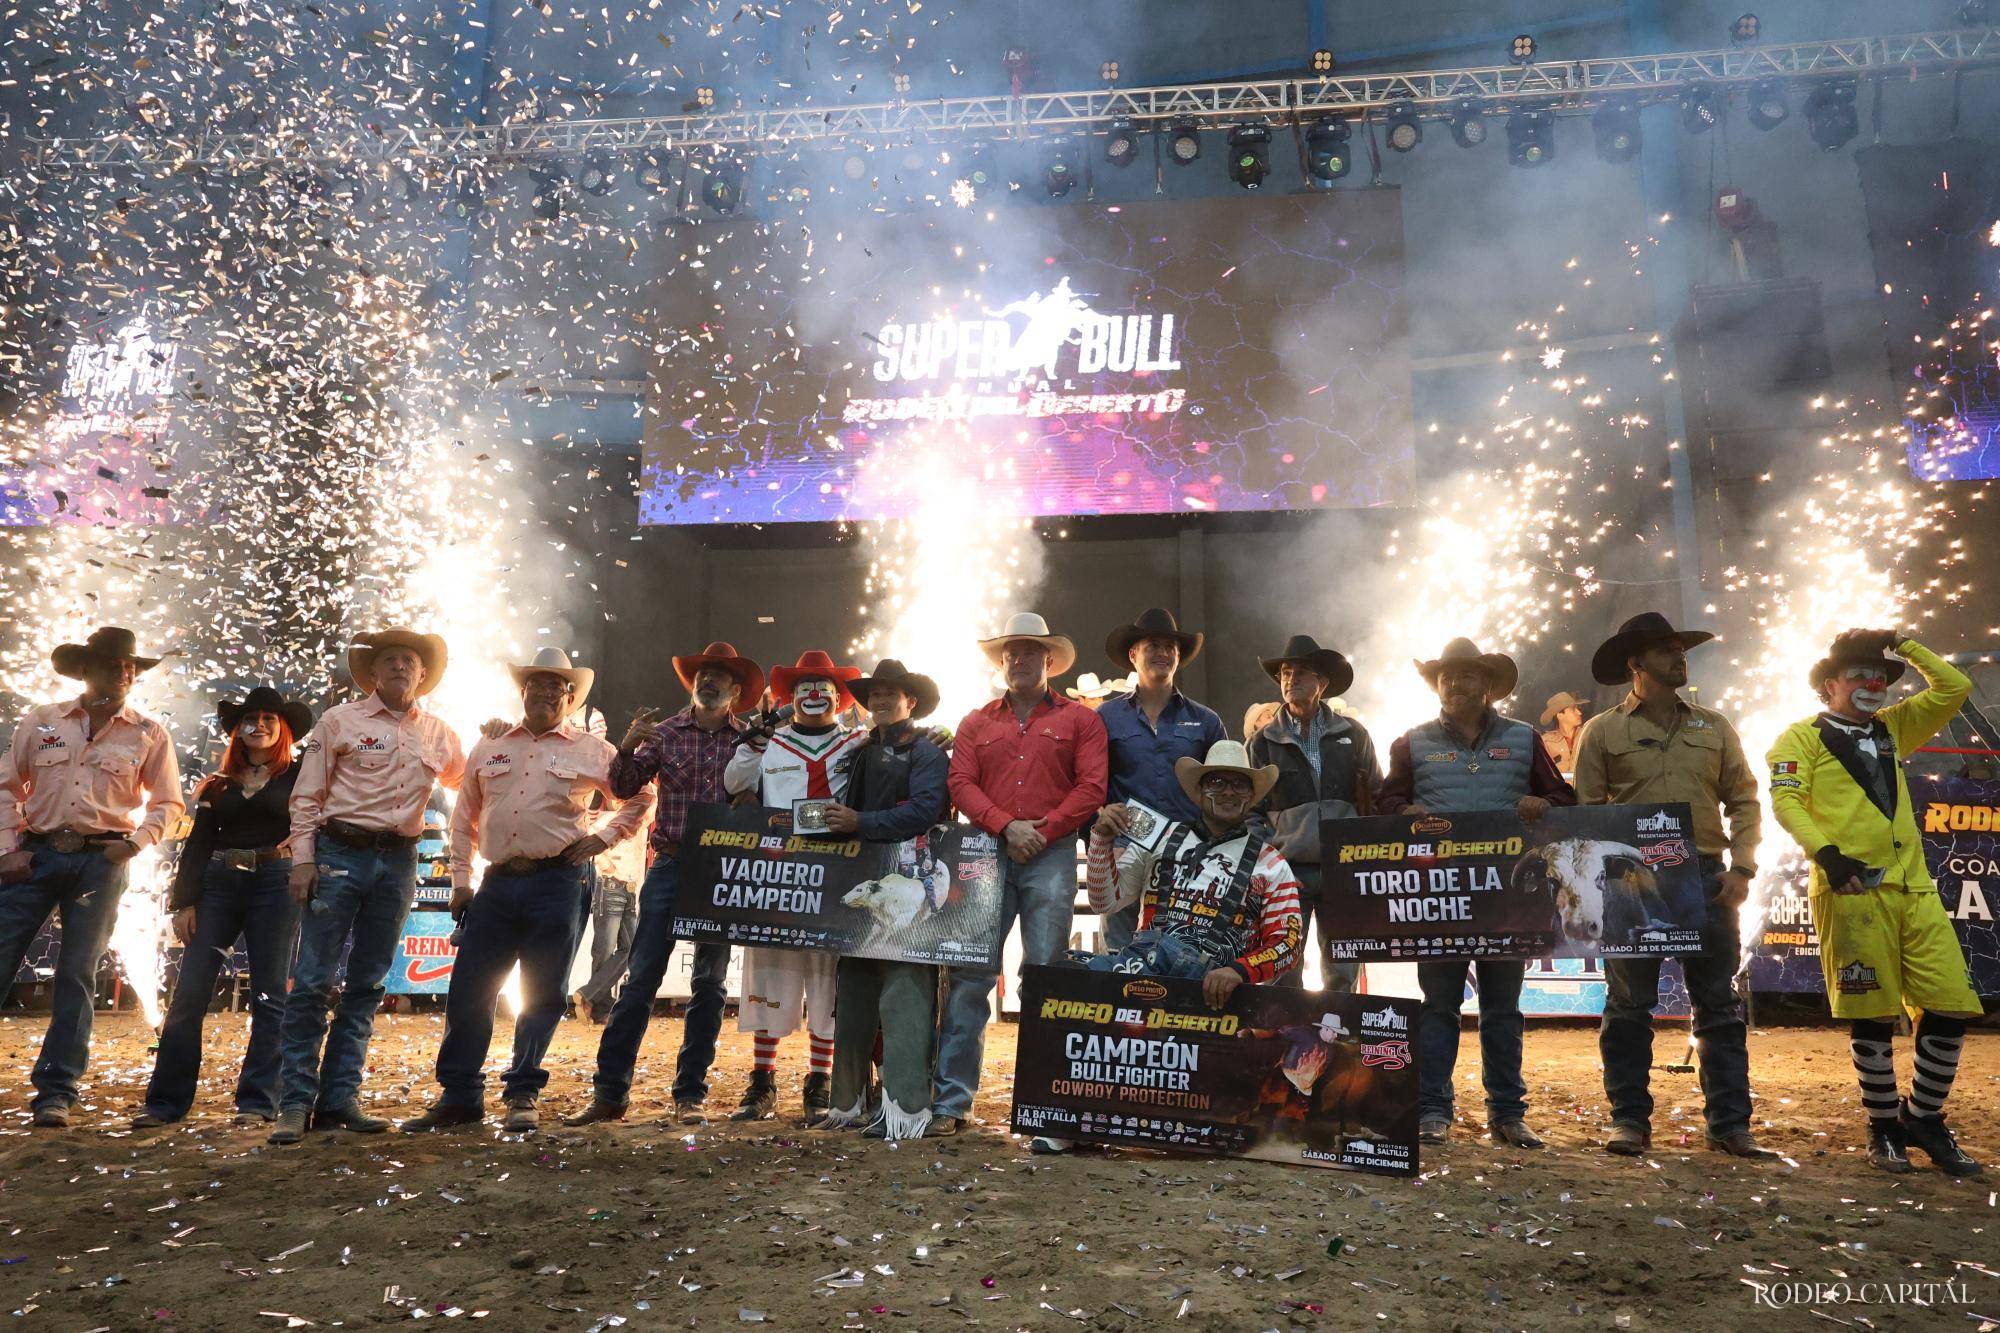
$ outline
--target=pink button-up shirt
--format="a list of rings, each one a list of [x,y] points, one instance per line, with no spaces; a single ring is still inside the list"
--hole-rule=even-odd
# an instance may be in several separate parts
[[[490,863],[521,857],[542,859],[554,856],[582,837],[595,832],[611,847],[633,837],[644,825],[653,803],[650,788],[620,805],[612,793],[608,770],[618,750],[606,740],[565,723],[537,737],[523,722],[496,739],[481,737],[469,754],[450,828],[450,868],[454,887],[470,887],[474,849]],[[604,796],[611,813],[594,828],[590,802],[593,791]]]
[[[115,712],[95,737],[88,736],[88,716],[80,698],[31,708],[16,728],[4,774],[0,774],[0,855],[14,853],[25,835],[68,828],[80,832],[119,832],[142,847],[158,843],[184,808],[174,747],[163,724],[127,705]],[[143,804],[144,822],[135,822],[134,814]]]
[[[435,783],[457,790],[465,767],[461,742],[448,725],[417,702],[399,716],[372,693],[364,699],[329,707],[314,728],[303,753],[290,804],[292,827],[290,845],[295,863],[313,860],[317,831],[328,821],[337,819],[368,829],[414,837],[422,831],[424,809]]]

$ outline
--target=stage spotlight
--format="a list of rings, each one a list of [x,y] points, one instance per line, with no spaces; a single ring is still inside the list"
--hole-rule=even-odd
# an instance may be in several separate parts
[[[1393,151],[1410,152],[1422,142],[1423,134],[1417,109],[1413,102],[1406,98],[1400,100],[1391,107],[1387,115],[1387,143]]]
[[[665,148],[652,148],[641,155],[635,176],[638,182],[649,191],[658,194],[669,194],[674,192],[675,187],[672,170],[672,156]]]
[[[1311,52],[1310,67],[1312,72],[1319,75],[1330,76],[1335,72],[1336,67],[1334,54],[1330,49],[1320,48]]]
[[[1592,116],[1597,153],[1602,160],[1611,163],[1625,163],[1637,156],[1642,141],[1640,119],[1636,106],[1629,101],[1620,99],[1607,102]]]
[[[555,221],[561,218],[572,184],[559,166],[545,166],[530,169],[530,176],[535,186],[530,202],[532,211],[537,218],[546,221]]]
[[[1231,129],[1229,136],[1229,175],[1240,187],[1253,190],[1260,187],[1268,173],[1271,136],[1269,127],[1260,125],[1240,125]]]
[[[992,146],[985,143],[979,143],[970,148],[964,155],[961,168],[963,181],[971,190],[975,198],[985,198],[999,182],[999,175]]]
[[[1193,118],[1181,118],[1172,123],[1169,144],[1171,157],[1177,164],[1184,165],[1191,164],[1199,158],[1201,151],[1200,133]]]
[[[616,184],[615,161],[609,153],[598,152],[587,157],[578,178],[579,187],[587,194],[598,197],[611,193]]]
[[[709,86],[697,86],[694,100],[697,107],[702,110],[712,109],[715,103],[715,93],[713,88]]]
[[[1690,134],[1705,133],[1714,128],[1721,118],[1722,105],[1714,89],[1703,83],[1689,86],[1680,99],[1682,127]]]
[[[1334,117],[1315,121],[1307,132],[1306,143],[1309,174],[1318,182],[1329,183],[1347,175],[1353,166],[1350,145],[1351,130],[1347,121]]]
[[[716,159],[708,168],[702,189],[702,201],[719,214],[726,214],[735,210],[741,201],[742,165],[733,158],[724,156]]]
[[[1065,140],[1057,140],[1051,146],[1051,156],[1045,168],[1044,183],[1048,195],[1053,198],[1061,198],[1069,194],[1076,182],[1077,173],[1070,159],[1069,146]]]
[[[1511,58],[1515,63],[1526,65],[1534,62],[1538,48],[1537,42],[1531,35],[1521,34],[1514,38],[1511,45]]]
[[[1510,115],[1507,124],[1509,163],[1516,166],[1529,167],[1543,165],[1554,156],[1553,115],[1548,110],[1519,108]]]
[[[1814,142],[1824,149],[1834,151],[1843,147],[1858,135],[1857,85],[1850,79],[1842,79],[1816,87],[1805,100],[1804,111],[1810,134]]]
[[[1106,60],[1101,63],[1100,71],[1101,81],[1108,85],[1116,83],[1120,77],[1120,63],[1115,60]]]
[[[454,218],[461,222],[472,222],[485,211],[486,203],[485,190],[476,170],[466,169],[458,176],[451,205],[451,212]]]
[[[894,92],[900,95],[909,93],[911,86],[911,79],[907,73],[898,72],[893,75],[892,83]]]
[[[1104,146],[1104,155],[1107,162],[1119,167],[1129,166],[1136,159],[1138,132],[1135,123],[1128,117],[1121,117],[1113,120],[1107,133]]]
[[[1451,134],[1455,142],[1464,149],[1482,145],[1488,135],[1483,105],[1475,99],[1463,99],[1453,106],[1449,121]]]
[[[1748,100],[1747,117],[1752,125],[1764,132],[1774,129],[1788,118],[1789,111],[1787,93],[1783,84],[1776,81],[1767,81],[1756,85],[1751,89]]]
[[[1959,10],[1959,21],[1963,27],[1984,29],[1993,25],[1993,8],[1990,0],[1966,0]]]
[[[1732,42],[1738,45],[1747,45],[1757,42],[1761,36],[1761,21],[1755,13],[1745,13],[1735,19],[1731,26],[1730,34]]]

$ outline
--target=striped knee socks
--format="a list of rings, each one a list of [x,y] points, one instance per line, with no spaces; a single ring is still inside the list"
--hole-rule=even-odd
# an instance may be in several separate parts
[[[1893,1025],[1884,1020],[1855,1020],[1851,1027],[1850,1050],[1860,1088],[1863,1107],[1872,1119],[1894,1119],[1898,1116],[1900,1102],[1893,1060]]]
[[[830,1073],[833,1065],[834,1041],[832,1037],[824,1037],[808,1032],[810,1045],[809,1064],[810,1072],[819,1073]]]
[[[1911,1113],[1931,1118],[1940,1114],[1954,1082],[1966,1029],[1965,1020],[1924,1013],[1915,1030],[1915,1066],[1909,1101]]]
[[[778,1037],[756,1031],[753,1035],[753,1072],[774,1072],[777,1067]]]

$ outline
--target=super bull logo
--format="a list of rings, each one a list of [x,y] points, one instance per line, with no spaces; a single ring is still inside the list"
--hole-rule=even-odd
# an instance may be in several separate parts
[[[1007,382],[1115,373],[1148,375],[1179,370],[1177,318],[1169,312],[1109,316],[1096,310],[1072,290],[1066,276],[1051,289],[984,311],[985,319],[893,323],[883,326],[873,338],[879,355],[870,373],[879,383],[970,382]]]

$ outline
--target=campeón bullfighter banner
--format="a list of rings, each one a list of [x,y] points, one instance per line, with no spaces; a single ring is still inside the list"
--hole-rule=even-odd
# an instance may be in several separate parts
[[[1002,883],[999,842],[990,835],[970,826],[942,826],[902,844],[871,843],[835,834],[794,834],[790,810],[699,804],[692,809],[679,860],[674,910],[676,935],[693,940],[829,951],[849,956],[992,969],[999,968]]]
[[[1057,967],[1024,967],[1011,1125],[1015,1132],[1107,1144],[1148,1147],[1407,1176],[1417,1171],[1416,1001],[1268,986],[1240,986],[1222,1011],[1206,1006],[1200,982]]]
[[[1330,820],[1323,823],[1319,925],[1335,959],[1402,960],[1438,957],[1653,956],[1699,953],[1707,906],[1694,848],[1689,807],[1673,805],[1555,807],[1530,826],[1508,811]]]

